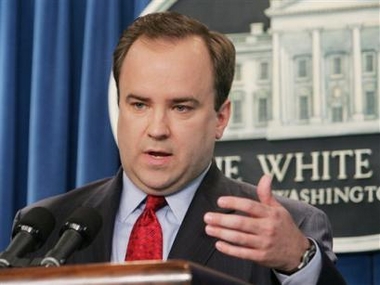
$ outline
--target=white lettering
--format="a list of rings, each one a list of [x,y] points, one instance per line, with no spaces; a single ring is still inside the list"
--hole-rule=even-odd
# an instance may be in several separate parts
[[[350,189],[352,190],[349,191],[350,197],[350,201],[354,202],[355,203],[359,203],[363,201],[363,188],[359,186],[356,186]]]
[[[347,165],[346,158],[348,156],[353,156],[353,151],[351,150],[339,150],[331,152],[331,157],[338,157],[338,165],[339,173],[337,178],[340,180],[343,180],[348,178],[347,174],[346,165]]]
[[[377,187],[375,186],[365,186],[364,188],[364,192],[365,190],[368,194],[368,202],[373,202],[374,200],[374,192],[376,191]]]
[[[307,203],[310,203],[310,190],[308,189],[301,189],[300,192],[300,200]]]
[[[322,153],[323,165],[322,170],[323,168],[322,179],[322,180],[327,181],[331,179],[330,168],[330,159],[329,161],[330,156],[330,152],[328,151],[323,151]]]
[[[274,194],[296,200],[298,200],[314,205],[329,205],[333,204],[358,203],[380,203],[380,186],[369,185],[364,187],[357,185],[352,187],[346,186],[342,188],[335,187],[333,188],[302,188],[301,190],[293,189],[279,189],[273,190]]]
[[[282,154],[258,154],[257,158],[264,173],[272,175],[279,182],[284,181],[288,172],[294,167],[294,182],[303,182],[307,180],[306,173],[309,172],[311,181],[328,181],[332,179],[332,173],[336,174],[334,178],[341,180],[347,180],[348,178],[359,179],[367,179],[372,177],[374,172],[371,168],[369,156],[373,155],[371,149],[342,149],[344,150],[324,151],[313,151],[309,153],[302,152]],[[334,159],[336,159],[336,163],[331,164]],[[353,167],[348,167],[351,163]],[[348,174],[348,171],[353,172]]]
[[[363,159],[363,155],[371,155],[372,153],[371,149],[358,149],[356,150],[355,151],[355,173],[354,178],[357,179],[364,179],[372,177],[373,171],[371,170],[366,173],[362,172],[363,168],[369,169],[370,164],[368,160],[369,159]]]
[[[288,153],[287,155],[286,153],[286,158],[282,165],[282,169],[280,165],[284,156],[281,154],[256,155],[260,163],[262,169],[265,174],[270,174],[274,177],[280,182],[282,182],[289,167],[291,161],[293,157],[293,153]],[[266,163],[268,159],[270,166]]]
[[[317,204],[325,204],[325,197],[323,189],[311,189],[311,195],[310,204],[316,205]]]
[[[303,161],[304,153],[299,152],[301,153],[296,153],[295,158],[296,156],[296,173],[295,180],[296,182],[300,182],[305,181],[303,174],[303,170],[311,169],[312,173],[311,180],[316,181],[320,179],[320,178],[318,170],[318,162],[319,152],[312,152],[311,154],[312,162],[309,164],[303,163]]]
[[[331,188],[327,188],[325,189],[326,193],[326,203],[327,205],[331,205],[333,202],[332,203],[333,192]]]
[[[242,179],[239,175],[239,168],[238,164],[239,164],[241,160],[241,156],[225,156],[223,157],[215,157],[215,160],[218,167],[227,177],[232,178],[238,180],[242,180]]]

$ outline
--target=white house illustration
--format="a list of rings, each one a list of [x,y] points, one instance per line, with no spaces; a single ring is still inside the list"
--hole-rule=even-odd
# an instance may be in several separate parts
[[[228,34],[234,43],[237,51],[235,79],[230,94],[233,109],[231,121],[221,140],[264,139],[272,140],[358,134],[380,133],[380,2],[376,0],[272,0],[269,7],[265,12],[271,22],[269,30],[264,31],[262,23],[251,23],[250,33],[240,33]],[[115,137],[118,110],[115,84],[111,76],[109,94],[109,106],[112,129]],[[153,0],[142,14],[167,10],[178,0]]]
[[[234,34],[227,35],[234,41],[237,52],[236,75],[230,95],[233,108],[231,122],[224,136],[225,140],[266,138],[272,139],[298,138],[343,135],[349,134],[380,133],[380,102],[379,97],[380,67],[380,2],[376,0],[345,0],[325,1],[295,0],[279,1],[270,1],[270,6],[265,12],[271,20],[271,29],[264,32],[262,23],[252,23],[250,33]]]

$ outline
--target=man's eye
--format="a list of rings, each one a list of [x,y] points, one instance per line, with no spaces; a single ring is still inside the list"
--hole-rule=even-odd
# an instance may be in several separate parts
[[[173,108],[179,112],[186,112],[191,110],[192,108],[190,106],[184,105],[177,105]]]
[[[141,102],[135,102],[131,104],[134,108],[140,110],[145,108],[146,106],[146,104]]]

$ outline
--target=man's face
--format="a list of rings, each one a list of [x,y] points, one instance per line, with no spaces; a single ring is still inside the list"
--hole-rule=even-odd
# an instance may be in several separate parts
[[[215,93],[211,60],[205,45],[199,37],[189,37],[184,39],[174,41],[162,39],[153,40],[142,38],[133,43],[124,60],[119,78],[120,108],[117,133],[122,164],[125,172],[135,185],[148,194],[169,194],[177,191],[199,175],[209,164],[213,155],[215,140],[221,137],[229,119],[230,111],[230,103],[226,101],[217,113],[214,108],[214,99]]]

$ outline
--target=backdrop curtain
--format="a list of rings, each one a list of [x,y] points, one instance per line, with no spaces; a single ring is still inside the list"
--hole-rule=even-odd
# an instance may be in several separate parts
[[[13,216],[17,209],[43,198],[65,192],[84,183],[114,174],[120,165],[116,146],[110,129],[107,104],[108,82],[111,69],[113,50],[122,31],[142,10],[150,2],[146,0],[33,0],[0,0],[0,206],[0,251],[4,249],[9,242]]]

